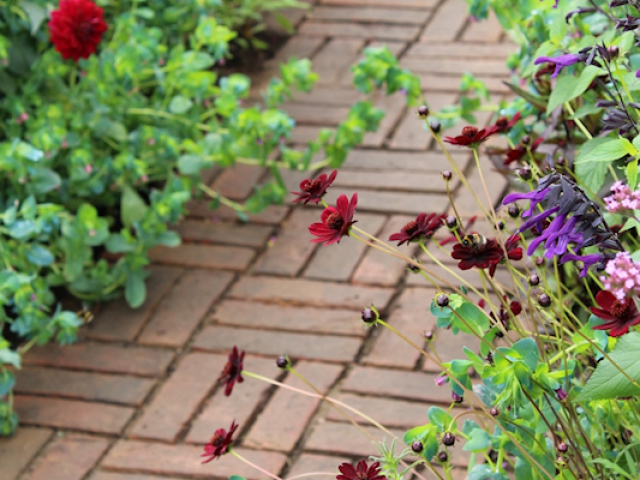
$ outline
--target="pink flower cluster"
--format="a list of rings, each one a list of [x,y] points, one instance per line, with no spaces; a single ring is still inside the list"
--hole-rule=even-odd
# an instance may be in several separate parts
[[[611,186],[612,195],[604,199],[606,204],[605,207],[610,213],[623,213],[626,211],[640,209],[640,191],[632,191],[628,185],[623,185],[621,181],[617,181]]]
[[[605,289],[611,291],[620,301],[633,294],[640,295],[640,263],[634,261],[631,257],[628,252],[619,252],[614,259],[610,260],[607,264],[605,270],[609,277],[602,276],[600,281],[603,281]]]

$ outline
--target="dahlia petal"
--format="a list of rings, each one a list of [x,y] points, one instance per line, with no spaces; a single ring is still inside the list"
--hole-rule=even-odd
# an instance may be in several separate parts
[[[614,294],[605,290],[601,290],[596,295],[596,301],[601,308],[606,311],[610,311],[614,304],[617,300]]]

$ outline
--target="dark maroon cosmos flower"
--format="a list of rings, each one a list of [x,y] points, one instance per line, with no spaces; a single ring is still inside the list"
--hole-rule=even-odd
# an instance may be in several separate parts
[[[522,311],[522,307],[521,303],[515,300],[508,304],[508,308],[505,308],[505,304],[506,306],[508,301],[506,295],[503,295],[503,302],[501,303],[499,312],[497,316],[492,312],[490,313],[490,317],[497,321],[501,322],[505,328],[508,328],[510,317],[519,315]]]
[[[215,459],[219,458],[224,454],[228,452],[229,448],[232,444],[232,437],[238,426],[233,420],[228,432],[223,428],[217,429],[209,442],[205,445],[204,450],[205,450],[201,457],[210,457],[201,463],[208,463]]]
[[[221,373],[219,380],[220,382],[225,384],[225,395],[229,396],[231,393],[235,383],[242,383],[244,380],[242,376],[243,365],[243,361],[245,354],[244,350],[240,353],[235,345],[229,355],[228,360]]]
[[[57,9],[51,13],[51,19],[48,23],[51,41],[64,59],[72,59],[76,62],[81,58],[88,58],[91,54],[95,53],[104,33],[108,28],[103,18],[103,10],[90,0],[61,0]]]
[[[506,240],[504,245],[506,250],[508,259],[513,260],[521,260],[523,256],[523,250],[519,243],[521,239],[521,235],[517,233],[512,235]],[[491,277],[493,277],[499,262],[491,265],[489,272]],[[504,251],[501,249],[503,255],[501,260],[504,259]]]
[[[492,127],[488,128],[479,129],[473,126],[467,126],[462,129],[461,135],[454,137],[444,137],[446,142],[454,145],[463,146],[474,148],[484,141],[496,132]]]
[[[328,207],[324,209],[321,215],[322,223],[315,223],[309,226],[309,232],[318,237],[310,241],[317,243],[324,242],[325,246],[338,243],[342,237],[348,235],[351,226],[357,222],[353,218],[357,204],[357,193],[355,193],[349,202],[346,195],[340,195],[336,202],[336,207]]]
[[[471,229],[478,217],[474,216],[469,219],[465,227],[458,226],[454,229],[452,234],[446,237],[439,242],[439,246],[443,246],[447,244],[457,242],[459,238],[454,234],[457,233],[459,237],[469,234],[477,233]]]
[[[431,213],[428,217],[426,213],[421,213],[415,220],[408,223],[397,233],[392,234],[389,238],[390,241],[399,241],[398,246],[399,246],[406,242],[407,244],[413,241],[416,241],[423,237],[426,238],[431,238],[436,231],[443,225],[444,214],[436,215],[435,213]]]
[[[517,112],[510,120],[505,117],[500,117],[491,128],[497,133],[505,133],[510,131],[513,127],[521,118],[520,112]]]
[[[360,460],[357,465],[357,468],[348,463],[343,463],[338,467],[341,474],[336,477],[337,480],[386,480],[385,476],[380,474],[380,465],[379,461],[374,463],[368,468],[365,460]]]
[[[592,327],[595,330],[609,330],[609,336],[616,337],[628,333],[629,327],[640,323],[640,313],[633,299],[629,298],[621,301],[612,293],[608,291],[600,291],[596,296],[596,301],[601,308],[591,307],[591,312],[596,316],[606,321],[604,324]]]
[[[512,163],[520,160],[526,155],[527,151],[527,146],[520,144],[518,144],[514,149],[510,149],[506,151],[507,157],[504,161],[504,165],[508,165]],[[538,146],[543,142],[543,138],[539,138],[534,141],[530,147],[530,151],[533,153],[537,150]]]
[[[306,179],[301,182],[299,186],[301,192],[290,192],[293,194],[299,196],[292,203],[303,202],[304,204],[311,203],[318,204],[326,193],[329,186],[331,186],[337,175],[337,170],[335,170],[328,176],[324,173],[312,180]]]
[[[485,244],[478,246],[474,245],[466,246],[460,243],[454,245],[451,257],[460,261],[458,267],[462,270],[467,270],[473,267],[484,269],[498,264],[504,257],[502,249],[495,239],[487,239]]]

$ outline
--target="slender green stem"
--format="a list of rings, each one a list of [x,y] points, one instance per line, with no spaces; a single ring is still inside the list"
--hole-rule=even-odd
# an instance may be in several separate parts
[[[239,454],[234,448],[230,448],[228,451],[237,458],[246,464],[266,475],[274,480],[282,480],[281,478],[274,474],[255,464]]]

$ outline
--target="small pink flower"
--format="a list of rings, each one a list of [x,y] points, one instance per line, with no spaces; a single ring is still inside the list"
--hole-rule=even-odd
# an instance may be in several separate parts
[[[87,174],[91,174],[93,170],[93,168],[90,164],[86,164],[88,165],[85,165],[84,169]]]
[[[162,67],[163,66],[166,64],[166,60],[164,58],[160,58],[158,61],[158,65]]]
[[[605,271],[608,276],[601,276],[600,278],[603,283],[604,289],[612,292],[621,301],[630,296],[634,295],[640,295],[640,263],[633,260],[628,252],[619,252],[614,259],[610,260],[605,267]]]
[[[65,149],[68,148],[68,144],[66,140],[63,140],[61,144],[61,148]]]
[[[640,191],[632,191],[628,185],[624,185],[621,181],[616,181],[611,187],[612,195],[605,198],[605,208],[611,213],[632,213],[633,210],[640,209]]]
[[[145,174],[141,176],[141,181],[144,183],[146,183],[149,179],[148,175]]]
[[[89,236],[91,237],[95,237],[96,233],[97,232],[93,229],[90,229],[88,232]]]
[[[148,145],[152,146],[155,145],[156,142],[154,138],[149,138],[147,142],[148,144]]]
[[[25,112],[23,112],[17,117],[16,122],[16,123],[21,124],[29,120],[29,114]]]

